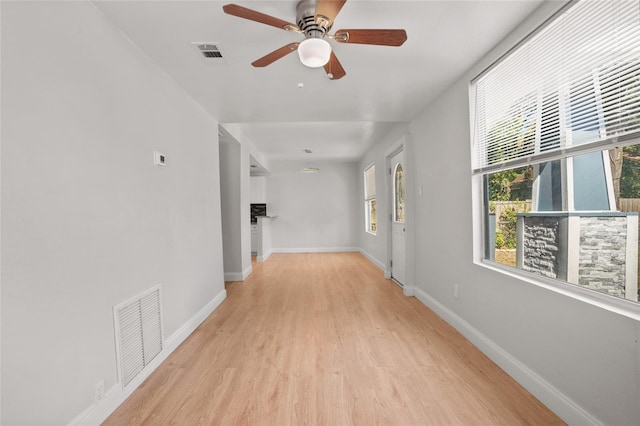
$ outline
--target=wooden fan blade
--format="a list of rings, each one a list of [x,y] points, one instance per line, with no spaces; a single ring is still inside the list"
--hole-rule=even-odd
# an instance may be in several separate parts
[[[328,18],[332,23],[337,15],[346,2],[346,0],[318,0],[316,10],[316,16],[321,15]]]
[[[240,6],[236,4],[228,4],[223,6],[223,9],[225,13],[242,18],[269,25],[280,29],[293,28],[298,29],[297,25],[288,22],[257,11]]]
[[[343,29],[336,31],[334,38],[335,40],[341,43],[349,43],[374,45],[401,46],[407,39],[407,35],[405,29],[362,29],[358,30],[352,29]]]
[[[255,67],[264,67],[278,60],[296,50],[299,44],[298,42],[294,42],[284,46],[276,50],[253,62],[252,65]]]
[[[326,72],[330,79],[335,80],[345,77],[346,73],[340,62],[338,60],[334,52],[332,51],[329,62],[323,66]]]

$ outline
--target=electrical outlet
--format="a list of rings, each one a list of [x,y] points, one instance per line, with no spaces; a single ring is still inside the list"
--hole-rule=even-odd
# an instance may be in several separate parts
[[[94,387],[94,402],[97,403],[103,399],[104,397],[104,380],[101,380],[101,381],[95,384]]]
[[[454,286],[454,296],[457,300],[459,297],[459,287],[456,283]]]

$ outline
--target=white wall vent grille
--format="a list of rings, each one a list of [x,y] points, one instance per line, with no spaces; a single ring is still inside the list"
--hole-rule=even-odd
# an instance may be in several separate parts
[[[200,52],[200,53],[204,59],[207,63],[221,63],[225,62],[224,57],[224,53],[222,49],[218,43],[208,42],[195,42],[191,44]]]
[[[163,349],[160,284],[135,297],[114,307],[114,317],[116,337],[116,346],[118,358],[120,379],[123,386],[127,386]]]

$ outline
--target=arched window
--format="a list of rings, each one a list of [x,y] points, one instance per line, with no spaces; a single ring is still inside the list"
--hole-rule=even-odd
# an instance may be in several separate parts
[[[404,223],[405,219],[405,205],[404,196],[405,192],[404,185],[404,174],[402,166],[399,162],[395,167],[394,178],[394,221],[397,222]]]

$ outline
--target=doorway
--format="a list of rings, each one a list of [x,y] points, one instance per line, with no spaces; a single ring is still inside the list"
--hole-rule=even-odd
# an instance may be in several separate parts
[[[391,207],[391,278],[396,281],[399,285],[403,286],[406,281],[406,265],[405,242],[406,227],[405,224],[405,179],[404,150],[402,150],[392,156],[390,160],[390,183],[392,200]]]

